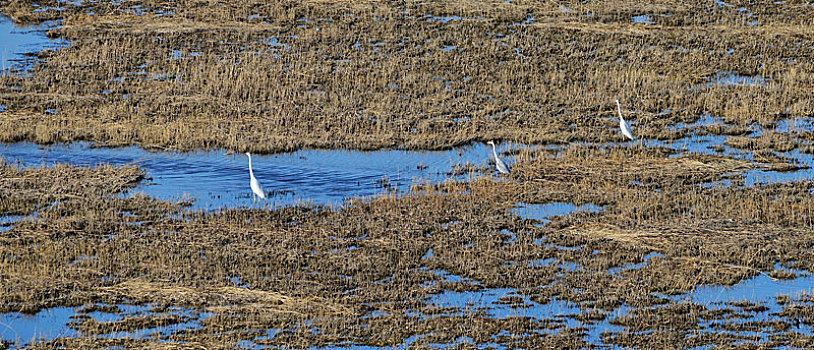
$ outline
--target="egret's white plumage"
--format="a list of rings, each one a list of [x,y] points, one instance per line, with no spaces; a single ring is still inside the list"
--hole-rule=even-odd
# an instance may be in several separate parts
[[[510,174],[510,170],[508,166],[500,159],[496,151],[496,147],[493,141],[489,141],[486,143],[491,145],[493,149],[493,153],[497,170],[501,173],[506,174]]]
[[[250,186],[255,197],[253,197],[256,201],[256,197],[259,197],[266,200],[265,194],[263,189],[255,177],[253,173],[251,160],[251,156],[249,152],[247,152],[249,169],[250,177]]]
[[[617,106],[617,110],[619,115],[620,123],[620,128],[623,135],[627,138],[631,140],[635,139],[633,136],[627,123],[622,116],[620,104],[618,100],[615,100]]]

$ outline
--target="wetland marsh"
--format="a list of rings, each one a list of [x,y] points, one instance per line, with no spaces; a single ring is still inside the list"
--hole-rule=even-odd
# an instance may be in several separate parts
[[[37,48],[3,45],[4,70],[0,81],[0,349],[107,348],[806,348],[814,347],[814,127],[814,5],[807,2],[687,1],[561,2],[489,1],[392,2],[292,1],[19,1],[0,2],[1,22],[13,37],[34,35]],[[254,171],[270,200],[252,206],[244,152],[253,152]],[[637,140],[626,142],[619,132],[614,99],[618,99]],[[512,174],[497,175],[486,142],[494,139]]]

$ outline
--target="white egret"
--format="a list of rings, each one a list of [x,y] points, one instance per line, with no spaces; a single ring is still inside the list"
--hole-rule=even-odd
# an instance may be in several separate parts
[[[509,168],[499,157],[496,151],[496,147],[494,142],[493,141],[489,141],[486,143],[491,145],[493,149],[493,153],[497,170],[501,173],[506,174],[510,174],[510,172]]]
[[[618,100],[619,99],[615,100],[617,107],[618,112],[620,121],[620,128],[623,135],[627,138],[631,140],[635,139],[633,136],[627,123],[624,119],[621,112],[621,108]]]
[[[250,177],[250,186],[254,195],[252,200],[256,201],[258,196],[259,197],[265,200],[266,199],[265,194],[263,189],[255,177],[253,173],[251,160],[251,156],[249,152],[247,152],[249,169]]]

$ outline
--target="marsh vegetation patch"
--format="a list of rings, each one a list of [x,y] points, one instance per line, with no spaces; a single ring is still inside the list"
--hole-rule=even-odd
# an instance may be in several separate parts
[[[742,187],[705,187],[697,184],[741,175],[758,165],[747,160],[711,155],[672,156],[672,152],[658,148],[574,146],[559,150],[521,149],[514,154],[517,162],[509,179],[481,177],[469,181],[414,186],[410,192],[353,200],[343,207],[295,206],[274,210],[228,209],[212,212],[184,211],[181,204],[134,196],[115,196],[139,179],[140,170],[129,166],[82,168],[64,166],[31,168],[5,167],[10,176],[35,178],[23,188],[8,180],[1,189],[10,193],[43,192],[57,184],[69,189],[76,184],[93,184],[94,176],[118,177],[122,180],[77,188],[74,196],[57,198],[58,204],[44,205],[34,199],[12,201],[10,207],[32,216],[17,221],[2,237],[3,289],[0,298],[3,312],[33,314],[56,307],[73,307],[67,336],[44,337],[31,347],[79,347],[86,343],[144,347],[157,342],[207,344],[255,344],[259,346],[411,346],[464,343],[510,347],[615,345],[637,347],[657,341],[688,345],[721,345],[749,341],[788,346],[810,342],[807,304],[747,297],[730,302],[759,303],[739,309],[699,302],[688,295],[700,285],[733,285],[762,276],[783,276],[783,271],[811,271],[811,210],[814,200],[809,182]],[[516,211],[518,198],[524,203],[574,203],[587,209],[548,217],[545,225]],[[800,298],[802,289],[792,289],[787,298]],[[754,331],[770,332],[770,336],[753,338]],[[659,332],[651,332],[652,324],[662,324]]]
[[[26,75],[6,74],[0,80],[0,105],[7,107],[0,119],[3,141],[29,140],[42,143],[87,140],[110,146],[138,144],[148,148],[184,150],[218,148],[265,153],[310,148],[383,148],[440,149],[494,138],[528,144],[558,144],[574,141],[605,142],[617,140],[613,120],[613,99],[620,99],[639,136],[664,140],[681,138],[686,131],[668,128],[708,114],[721,117],[727,125],[709,132],[726,133],[752,124],[769,125],[781,119],[810,116],[812,40],[805,30],[811,23],[812,5],[799,3],[776,3],[723,6],[710,2],[688,3],[658,2],[538,4],[464,1],[386,3],[302,2],[295,3],[225,2],[203,6],[187,6],[168,1],[80,2],[19,1],[3,5],[0,12],[20,22],[60,21],[47,35],[71,43],[60,50],[35,52],[38,58]]]

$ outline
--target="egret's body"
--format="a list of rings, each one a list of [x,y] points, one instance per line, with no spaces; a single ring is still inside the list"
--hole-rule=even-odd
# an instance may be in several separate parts
[[[627,138],[631,140],[635,139],[633,136],[627,123],[622,116],[620,104],[618,100],[615,100],[620,121],[620,128],[623,135]]]
[[[265,200],[266,199],[265,194],[263,189],[255,177],[253,173],[250,153],[247,152],[249,169],[250,177],[250,186],[254,195],[252,199],[256,201],[258,197]]]
[[[491,145],[493,149],[493,155],[495,160],[495,164],[497,169],[500,173],[506,174],[510,174],[510,170],[508,166],[500,159],[496,151],[496,147],[493,141],[486,142]]]

